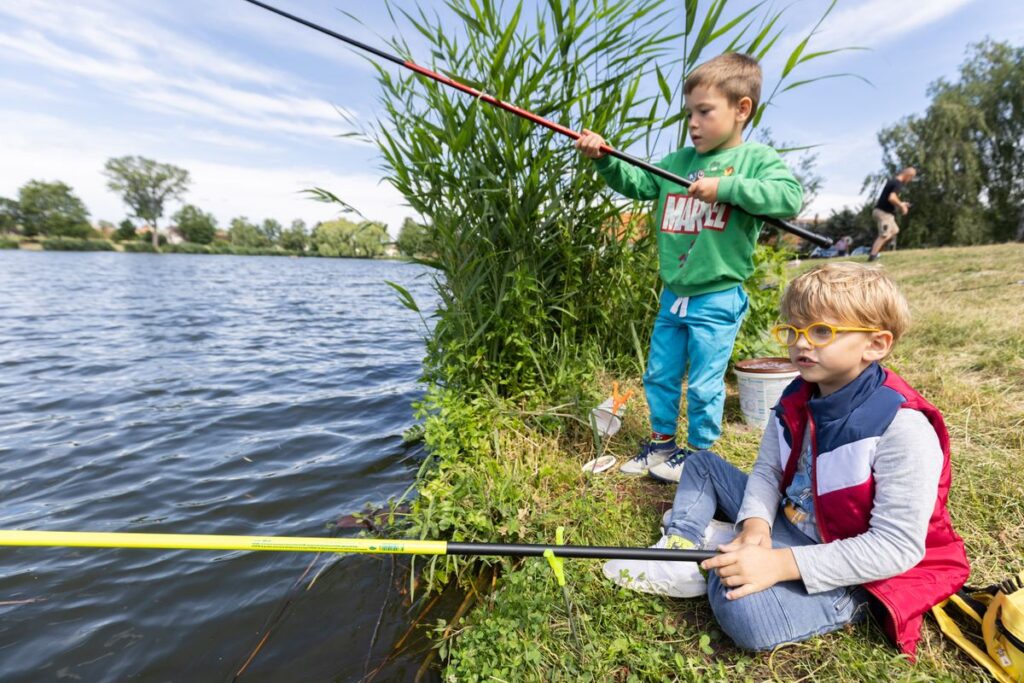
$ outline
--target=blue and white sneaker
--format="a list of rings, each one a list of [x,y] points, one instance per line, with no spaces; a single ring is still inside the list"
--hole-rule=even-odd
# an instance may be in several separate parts
[[[656,480],[669,483],[676,483],[680,480],[685,460],[693,451],[686,449],[681,449],[677,448],[675,453],[666,460],[649,468],[648,475]]]
[[[646,438],[641,444],[639,453],[619,467],[619,472],[629,475],[643,475],[649,473],[650,468],[665,462],[680,451],[674,439],[664,442],[654,442]]]

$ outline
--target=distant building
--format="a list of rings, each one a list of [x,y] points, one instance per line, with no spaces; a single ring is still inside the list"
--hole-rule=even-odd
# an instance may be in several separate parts
[[[164,232],[167,237],[168,243],[172,245],[180,244],[186,241],[177,226],[169,226]]]
[[[635,213],[623,211],[614,218],[608,228],[615,236],[618,241],[626,240],[633,243],[646,235],[649,229],[649,216],[645,213]]]
[[[158,234],[164,236],[168,244],[180,244],[186,241],[176,226],[169,226],[164,229],[158,229]],[[152,226],[146,224],[137,227],[135,232],[138,237],[150,236],[153,230]]]

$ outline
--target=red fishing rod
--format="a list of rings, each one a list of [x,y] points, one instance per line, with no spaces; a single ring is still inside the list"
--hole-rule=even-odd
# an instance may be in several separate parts
[[[470,95],[491,105],[509,112],[575,140],[583,137],[580,133],[457,81],[407,60],[398,57],[257,0],[244,0],[252,4],[318,31],[443,84]],[[692,185],[691,181],[629,154],[604,145],[600,149],[605,153],[686,188]],[[758,219],[826,249],[834,243],[832,239],[780,219],[766,216],[754,215]]]

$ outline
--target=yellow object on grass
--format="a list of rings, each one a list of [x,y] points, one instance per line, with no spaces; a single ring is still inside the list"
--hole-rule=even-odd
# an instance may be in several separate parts
[[[984,666],[992,676],[1002,683],[1024,683],[1024,589],[1024,572],[1002,582],[980,589],[965,587],[932,609],[941,631],[976,661]],[[947,611],[954,606],[980,625],[985,647],[984,651],[965,635]]]

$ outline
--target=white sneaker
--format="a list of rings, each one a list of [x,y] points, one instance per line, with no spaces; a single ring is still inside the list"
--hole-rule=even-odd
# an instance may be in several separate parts
[[[648,473],[649,476],[657,480],[670,483],[678,483],[681,477],[686,457],[693,452],[687,449],[680,449],[679,451],[663,462],[659,464],[650,466]]]
[[[704,534],[702,541],[702,548],[710,550],[717,550],[719,546],[731,542],[738,534],[735,528],[734,524],[718,520],[712,520],[706,528]]]
[[[716,550],[719,546],[730,542],[736,537],[737,532],[734,525],[730,523],[713,519],[705,529],[700,548],[710,550]],[[672,512],[671,508],[664,513],[662,519],[661,528],[660,528],[662,535],[666,535],[671,520]]]
[[[619,467],[618,472],[629,475],[644,475],[649,473],[649,469],[665,462],[680,451],[673,440],[663,444],[656,444],[646,439],[641,445],[639,453]]]
[[[700,572],[697,563],[677,561],[631,560],[611,560],[603,565],[603,572],[606,577],[618,585],[641,592],[678,598],[700,597],[707,593],[706,579]],[[663,536],[652,548],[667,548],[669,537]]]

